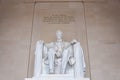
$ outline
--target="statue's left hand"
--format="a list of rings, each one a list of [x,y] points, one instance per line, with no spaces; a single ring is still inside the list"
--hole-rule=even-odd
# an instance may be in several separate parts
[[[71,66],[75,64],[75,62],[76,62],[74,57],[70,57],[69,59],[69,63]]]

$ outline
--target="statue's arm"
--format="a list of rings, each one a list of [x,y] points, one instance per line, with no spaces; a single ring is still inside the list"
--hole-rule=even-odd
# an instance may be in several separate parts
[[[72,47],[72,45],[69,49],[69,61],[68,61],[71,66],[75,64],[76,60],[75,62],[74,53]]]
[[[71,46],[69,48],[69,54],[70,52],[69,59],[69,63],[71,66],[75,64],[76,61],[75,60],[74,54],[73,47],[77,42],[78,41],[74,39],[74,41],[73,39],[70,43]]]
[[[44,60],[47,60],[48,58],[48,51],[49,47],[53,45],[53,43],[49,43],[49,44],[44,43],[43,50],[43,56],[42,56]]]

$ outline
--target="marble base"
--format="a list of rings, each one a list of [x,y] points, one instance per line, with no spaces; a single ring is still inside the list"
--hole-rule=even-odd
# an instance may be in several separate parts
[[[88,78],[76,78],[73,76],[65,74],[66,75],[57,74],[53,74],[55,75],[52,74],[50,75],[41,75],[41,77],[37,77],[29,78],[25,78],[25,80],[91,80]]]

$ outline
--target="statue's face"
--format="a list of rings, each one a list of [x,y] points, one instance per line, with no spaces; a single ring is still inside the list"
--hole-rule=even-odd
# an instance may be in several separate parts
[[[62,32],[61,31],[57,31],[56,33],[57,39],[62,39]]]

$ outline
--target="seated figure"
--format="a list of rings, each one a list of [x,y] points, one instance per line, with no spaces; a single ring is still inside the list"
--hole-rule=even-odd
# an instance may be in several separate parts
[[[56,42],[47,43],[43,43],[45,42],[41,40],[37,42],[36,46],[35,57],[34,75],[34,77],[39,77],[43,74],[73,74],[75,78],[76,77],[80,77],[84,78],[85,66],[86,68],[84,58],[83,51],[80,45],[80,42],[78,42],[75,40],[74,40],[70,42],[66,42],[62,40],[62,32],[60,31],[58,31],[56,32],[57,40]]]
[[[44,60],[44,68],[42,72],[45,74],[49,73],[50,74],[67,74],[72,73],[69,71],[73,71],[72,68],[75,62],[75,59],[74,58],[72,44],[73,46],[76,42],[74,39],[74,41],[70,43],[68,42],[64,42],[62,39],[62,32],[60,31],[58,31],[56,32],[57,40],[56,42],[52,42],[50,43],[44,44],[44,58],[43,56]]]

